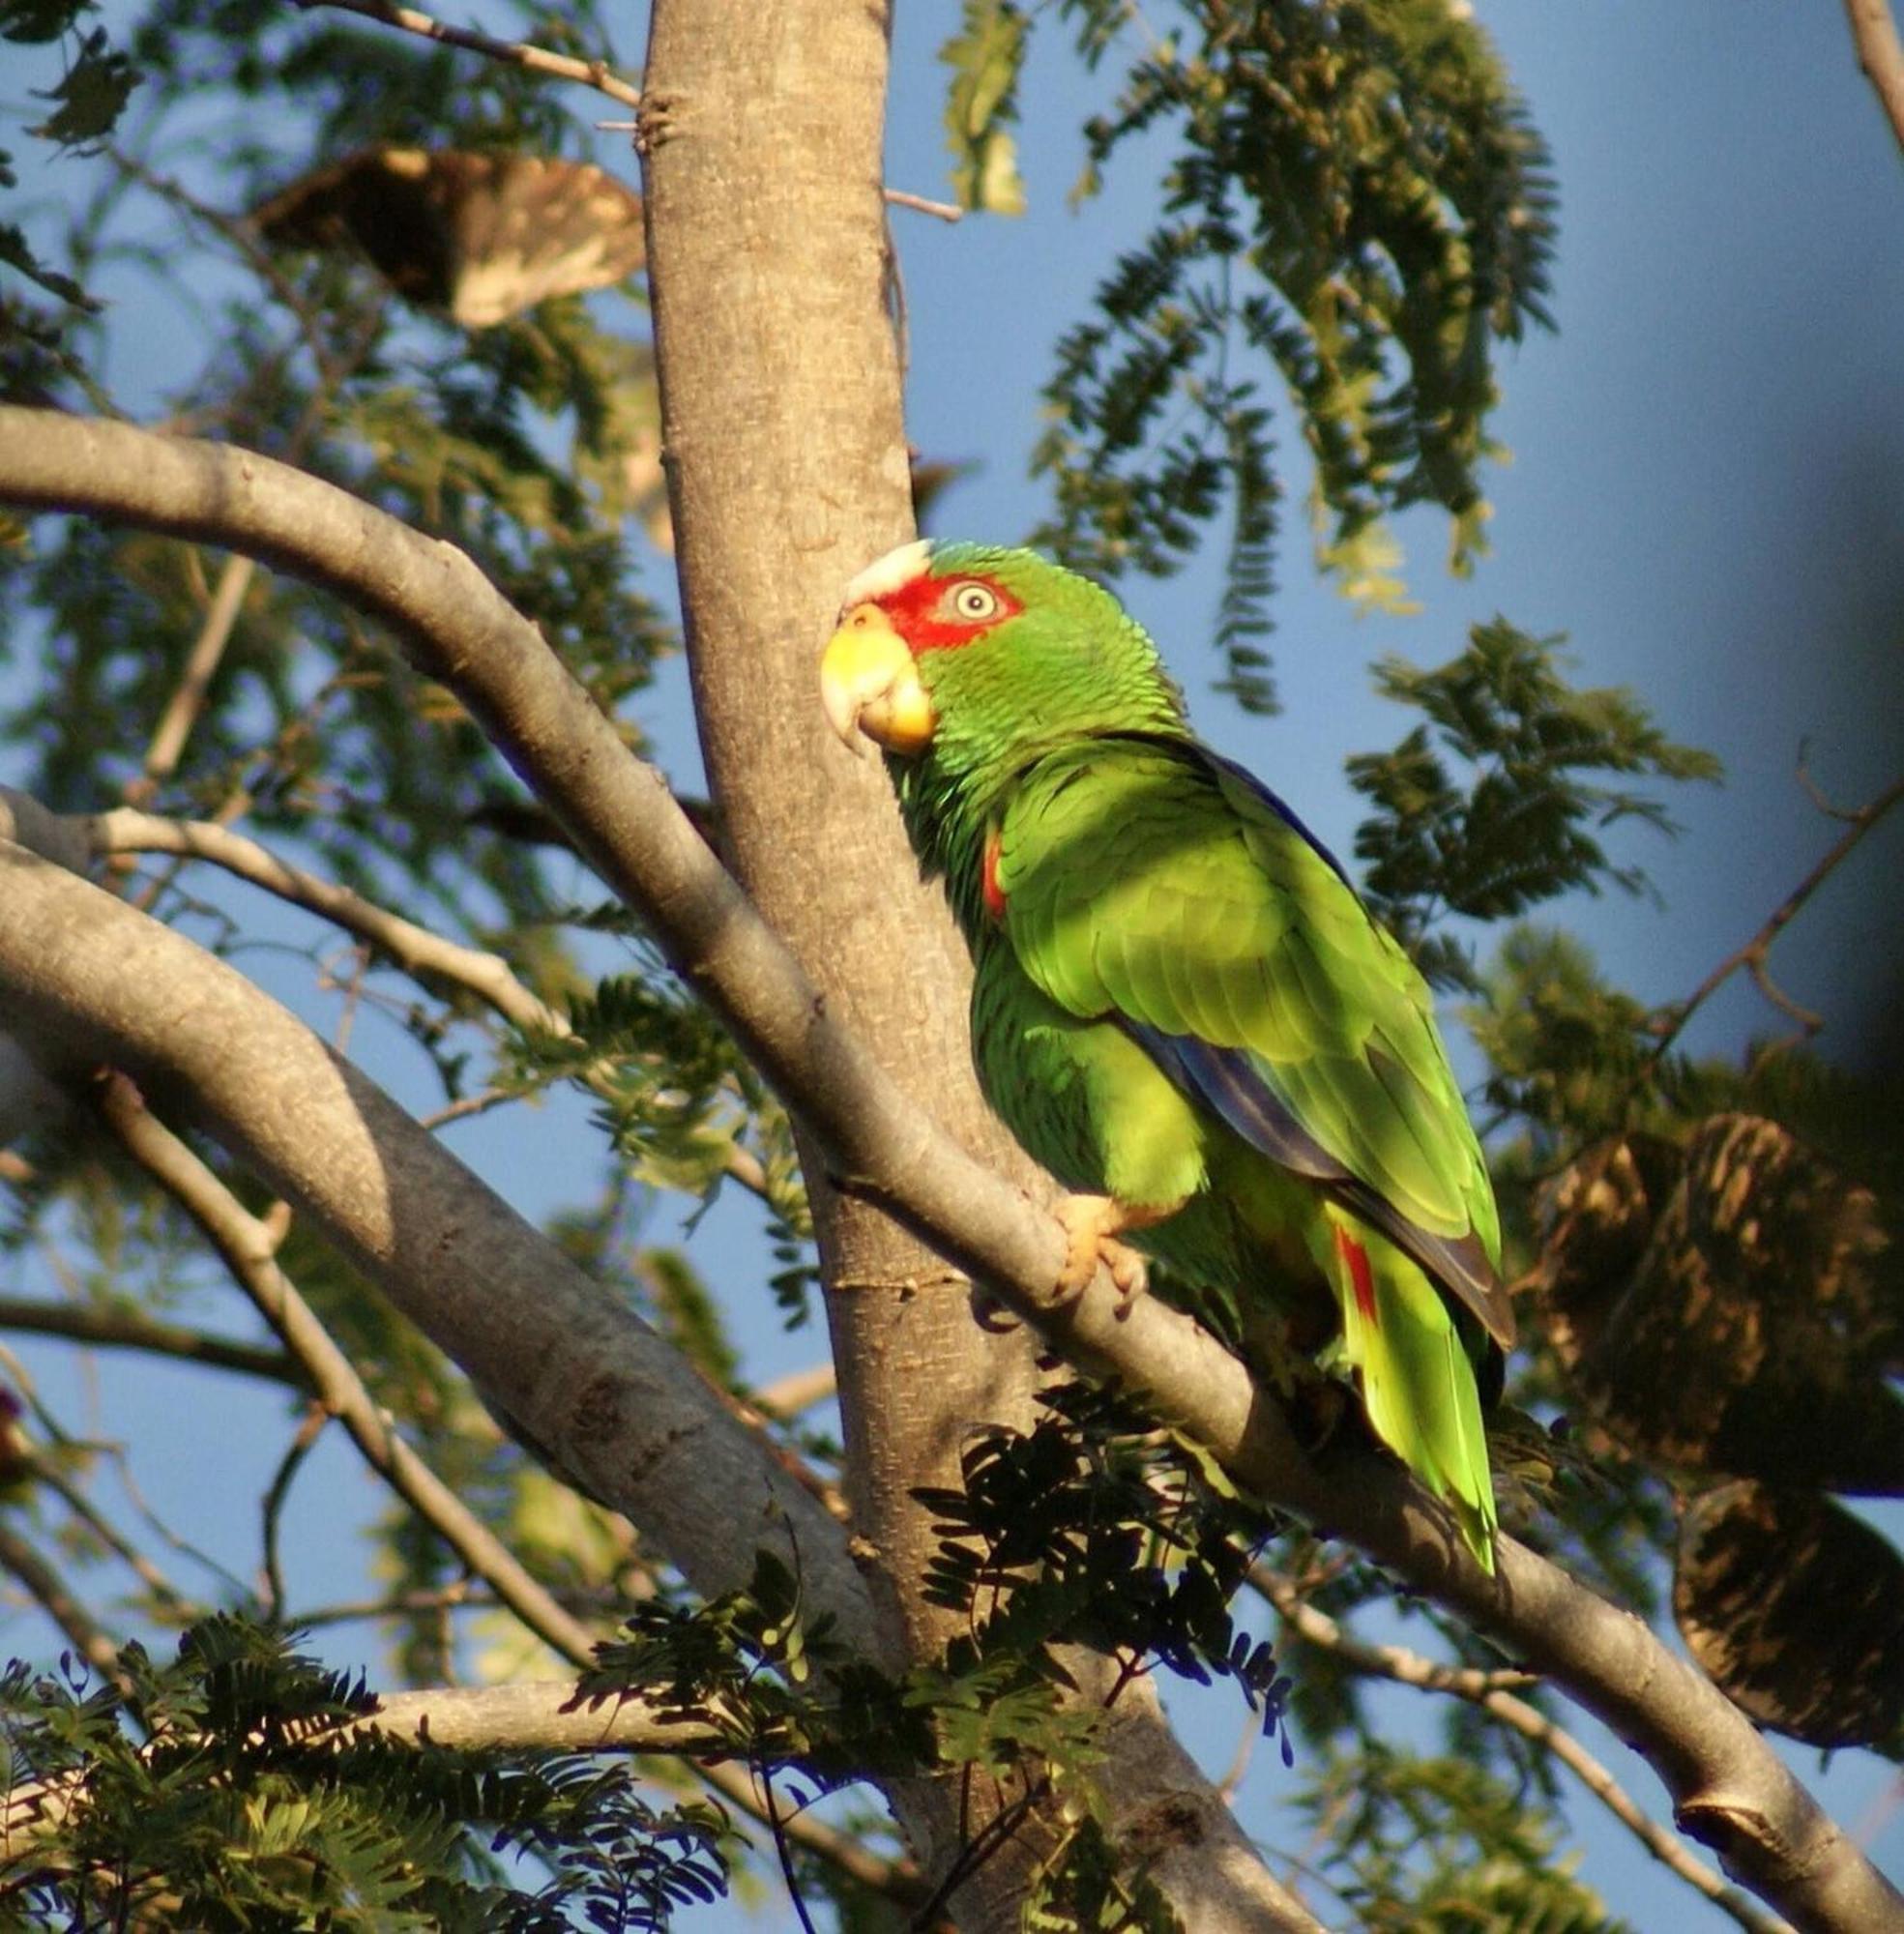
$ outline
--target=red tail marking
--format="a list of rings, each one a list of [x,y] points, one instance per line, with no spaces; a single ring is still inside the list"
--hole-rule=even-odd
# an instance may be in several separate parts
[[[1379,1328],[1376,1298],[1370,1263],[1365,1247],[1338,1224],[1332,1227],[1337,1252],[1347,1268],[1358,1306],[1364,1320],[1372,1326]]]
[[[995,923],[1004,923],[1007,911],[1007,897],[998,881],[998,867],[1002,844],[1001,834],[994,828],[988,835],[982,855],[981,891],[985,909]]]

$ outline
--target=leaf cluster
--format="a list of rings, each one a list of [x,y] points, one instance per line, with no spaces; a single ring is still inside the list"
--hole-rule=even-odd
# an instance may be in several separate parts
[[[1011,0],[963,0],[960,31],[942,45],[938,58],[952,70],[945,118],[948,140],[953,159],[952,183],[958,207],[1014,216],[1024,212],[1025,196],[1010,127],[1016,118],[1016,92],[1030,23],[1025,11]]]
[[[1375,669],[1378,691],[1425,715],[1391,750],[1350,758],[1349,780],[1377,809],[1357,828],[1356,853],[1364,865],[1364,894],[1381,919],[1414,952],[1432,982],[1479,992],[1473,961],[1451,937],[1429,933],[1444,913],[1487,922],[1514,916],[1570,890],[1641,892],[1647,884],[1642,869],[1611,860],[1597,835],[1629,819],[1668,834],[1676,829],[1662,803],[1650,792],[1601,779],[1714,780],[1720,771],[1712,754],[1668,740],[1640,701],[1623,688],[1575,688],[1563,676],[1560,637],[1533,638],[1500,618],[1472,629],[1467,649],[1443,665],[1426,670],[1391,657]]]
[[[1453,1757],[1422,1758],[1400,1749],[1373,1744],[1352,1758],[1332,1759],[1304,1788],[1299,1803],[1327,1832],[1324,1873],[1362,1928],[1411,1934],[1628,1934],[1590,1889],[1574,1878],[1572,1861],[1556,1858],[1557,1830],[1550,1814],[1525,1790],[1517,1790],[1479,1767]]]
[[[724,1157],[762,1094],[758,1079],[720,1026],[669,971],[657,965],[641,971],[605,977],[569,1005],[570,1038],[529,1040],[517,1073],[532,1070],[538,1083],[552,1074],[586,1075],[617,1155],[645,1182],[705,1195],[720,1177]]]
[[[0,1676],[0,1706],[13,1790],[37,1781],[44,1808],[38,1831],[14,1841],[0,1867],[0,1911],[95,1925],[161,1914],[169,1924],[220,1929],[355,1929],[662,1930],[675,1907],[718,1897],[727,1874],[715,1841],[722,1823],[705,1806],[656,1812],[635,1797],[623,1774],[564,1754],[496,1755],[398,1743],[350,1728],[377,1709],[361,1677],[325,1670],[282,1635],[227,1616],[194,1625],[167,1663],[132,1644],[120,1653],[111,1681],[96,1684],[68,1657],[57,1679],[14,1662]]]
[[[705,1726],[714,1749],[747,1761],[763,1771],[791,1768],[808,1783],[791,1790],[798,1806],[839,1783],[884,1770],[916,1771],[933,1760],[930,1733],[921,1720],[907,1716],[890,1681],[844,1652],[830,1613],[807,1613],[797,1569],[763,1545],[748,1585],[693,1606],[657,1599],[633,1609],[620,1637],[598,1647],[595,1664],[578,1677],[576,1701],[591,1706],[638,1691],[669,1717]]]
[[[1087,124],[1087,192],[1118,151],[1166,130],[1179,145],[1164,173],[1161,220],[1097,291],[1095,315],[1066,336],[1046,396],[1053,421],[1034,459],[1057,487],[1057,513],[1046,536],[1069,560],[1105,573],[1174,569],[1227,500],[1231,516],[1227,584],[1217,633],[1234,690],[1259,710],[1273,702],[1263,666],[1277,498],[1263,373],[1281,379],[1314,466],[1313,502],[1321,558],[1356,599],[1396,604],[1387,516],[1415,503],[1440,504],[1452,518],[1454,565],[1462,569],[1480,542],[1485,415],[1495,400],[1495,347],[1547,315],[1542,305],[1553,236],[1553,194],[1544,148],[1481,28],[1443,0],[1220,0],[1182,7],[1128,69],[1114,108]],[[1119,44],[1128,11],[1111,0],[1073,0],[1065,9],[1094,65]]]
[[[981,1773],[1015,1799],[965,1852],[971,1863],[1024,1812],[1058,1799],[1063,1822],[1032,1889],[1026,1925],[1168,1928],[1175,1924],[1158,1891],[1110,1847],[1092,1780],[1101,1708],[1081,1693],[1074,1667],[1085,1651],[1110,1656],[1117,1666],[1105,1704],[1155,1662],[1199,1684],[1233,1680],[1291,1758],[1283,1717],[1290,1685],[1269,1647],[1241,1630],[1228,1606],[1273,1524],[1226,1484],[1213,1465],[1112,1392],[1070,1382],[1041,1392],[1044,1415],[1030,1432],[990,1431],[965,1452],[961,1486],[916,1493],[938,1520],[927,1595],[963,1622],[942,1659],[914,1665],[896,1682],[843,1655],[827,1619],[806,1620],[795,1570],[763,1550],[748,1588],[694,1608],[657,1602],[640,1607],[581,1681],[578,1697],[601,1702],[636,1690],[674,1716],[695,1721],[758,1769],[777,1769],[797,1805],[868,1773]]]
[[[968,1634],[947,1661],[954,1674],[965,1661],[981,1671],[1004,1662],[1027,1684],[1068,1685],[1070,1678],[1053,1649],[1074,1644],[1119,1658],[1132,1674],[1152,1658],[1196,1684],[1234,1678],[1270,1735],[1278,1730],[1284,1689],[1272,1651],[1239,1631],[1228,1608],[1256,1553],[1277,1527],[1259,1508],[1238,1496],[1200,1453],[1156,1424],[1119,1393],[1073,1381],[1040,1392],[1044,1415],[1027,1434],[998,1428],[981,1434],[964,1452],[962,1489],[922,1489],[940,1542],[925,1580],[928,1597],[968,1621]]]

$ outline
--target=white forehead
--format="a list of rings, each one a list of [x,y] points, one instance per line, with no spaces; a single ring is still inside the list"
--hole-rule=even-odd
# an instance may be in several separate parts
[[[926,571],[930,564],[931,542],[925,540],[919,540],[892,550],[863,570],[847,587],[844,600],[846,605],[877,601],[900,590]]]

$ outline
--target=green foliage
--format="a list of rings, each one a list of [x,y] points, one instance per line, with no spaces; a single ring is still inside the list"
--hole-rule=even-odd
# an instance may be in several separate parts
[[[1174,569],[1227,498],[1231,512],[1229,589],[1219,630],[1233,690],[1253,708],[1272,703],[1262,662],[1277,497],[1260,372],[1273,369],[1288,392],[1314,465],[1313,504],[1320,556],[1353,597],[1384,604],[1399,601],[1383,518],[1414,503],[1437,503],[1450,513],[1456,569],[1479,547],[1495,345],[1540,320],[1554,223],[1546,155],[1481,28],[1445,0],[1227,0],[1180,8],[1130,68],[1114,109],[1087,125],[1086,192],[1121,147],[1167,129],[1181,144],[1163,178],[1162,221],[1098,289],[1096,316],[1067,336],[1047,396],[1054,421],[1035,458],[1057,485],[1057,515],[1046,537],[1069,561],[1105,573]],[[1109,0],[1070,0],[1080,46],[1094,64],[1115,45],[1127,10]]]
[[[26,131],[65,148],[85,151],[97,146],[112,132],[140,75],[124,53],[111,47],[103,28],[85,36],[60,83],[44,97],[58,103],[47,120]]]
[[[1011,0],[964,0],[961,31],[943,44],[939,58],[952,70],[945,116],[949,144],[953,155],[952,183],[959,207],[1008,215],[1022,215],[1026,203],[1010,125],[1016,119],[1015,98],[1029,26],[1027,15]]]
[[[979,1772],[1015,1799],[1001,1820],[1037,1805],[1064,1820],[1033,1890],[1026,1925],[1170,1929],[1175,1919],[1156,1889],[1108,1841],[1091,1772],[1098,1760],[1099,1708],[1072,1697],[1077,1648],[1110,1656],[1116,1668],[1105,1705],[1155,1662],[1198,1684],[1233,1679],[1270,1735],[1281,1730],[1289,1684],[1270,1648],[1240,1629],[1228,1606],[1272,1524],[1225,1484],[1209,1461],[1111,1393],[1072,1382],[1043,1392],[1044,1415],[1030,1433],[987,1432],[965,1451],[961,1487],[918,1493],[938,1520],[928,1594],[964,1623],[942,1660],[914,1665],[897,1684],[843,1654],[827,1618],[806,1618],[796,1570],[763,1550],[748,1588],[698,1607],[644,1604],[581,1682],[578,1696],[596,1702],[637,1691],[676,1717],[704,1725],[737,1756],[775,1773],[798,1806],[856,1776]],[[982,1858],[982,1835],[966,1857]]]
[[[768,1547],[760,1548],[749,1585],[691,1608],[658,1601],[635,1608],[624,1626],[626,1636],[598,1648],[596,1664],[578,1678],[577,1699],[587,1704],[610,1701],[625,1691],[639,1691],[656,1702],[664,1715],[704,1725],[741,1757],[771,1763],[806,1754],[807,1774],[821,1777],[845,1766],[811,1692],[815,1665],[843,1674],[842,1710],[852,1711],[856,1691],[878,1684],[869,1668],[854,1666],[834,1635],[832,1616],[823,1612],[808,1619],[797,1571]],[[891,1764],[906,1764],[923,1741],[916,1730],[910,1739],[893,1736]]]
[[[1538,1145],[1551,1152],[1564,1141],[1589,1140],[1623,1124],[1638,1088],[1647,1056],[1647,1011],[1631,997],[1605,984],[1583,942],[1561,930],[1522,924],[1509,933],[1481,981],[1481,1001],[1463,1012],[1489,1064],[1486,1093],[1490,1103],[1525,1121],[1536,1132]]]
[[[347,1729],[377,1709],[360,1677],[325,1671],[283,1637],[227,1616],[194,1626],[166,1664],[132,1644],[120,1653],[110,1682],[97,1684],[68,1657],[57,1679],[14,1662],[0,1678],[10,1786],[36,1781],[60,1798],[42,1833],[13,1843],[0,1862],[0,1915],[120,1926],[156,1912],[169,1924],[210,1929],[324,1927],[399,1934],[404,1928],[664,1930],[675,1908],[718,1897],[727,1874],[714,1840],[723,1823],[706,1806],[657,1812],[634,1796],[624,1774],[565,1754],[494,1755],[396,1743]],[[494,1857],[516,1852],[548,1874],[542,1886],[518,1887]]]
[[[1227,1606],[1274,1523],[1219,1480],[1213,1466],[1110,1392],[1074,1383],[1048,1388],[1040,1398],[1047,1413],[1028,1434],[988,1430],[964,1452],[962,1491],[923,1490],[917,1494],[935,1514],[940,1547],[927,1575],[928,1596],[970,1618],[970,1657],[981,1666],[1007,1656],[1063,1680],[1050,1647],[1077,1643],[1138,1666],[1149,1656],[1195,1683],[1234,1677],[1272,1735],[1279,1726],[1281,1686],[1269,1647],[1251,1644],[1235,1626]]]
[[[1572,1877],[1572,1861],[1555,1859],[1556,1829],[1545,1809],[1478,1767],[1448,1757],[1428,1759],[1373,1744],[1353,1758],[1334,1760],[1306,1786],[1301,1803],[1319,1825],[1328,1822],[1326,1876],[1354,1915],[1357,1927],[1405,1934],[1627,1934],[1624,1923],[1611,1919],[1595,1893]]]
[[[763,1095],[757,1076],[736,1051],[725,1032],[666,969],[651,961],[640,972],[607,977],[570,1004],[571,1038],[529,1040],[513,1079],[537,1084],[558,1072],[582,1079],[602,1103],[600,1119],[633,1176],[656,1186],[706,1196],[719,1181],[726,1157]]]
[[[1484,922],[1511,916],[1575,888],[1597,894],[1608,884],[1635,894],[1646,885],[1642,870],[1611,861],[1595,834],[1627,818],[1670,834],[1674,824],[1658,800],[1640,790],[1596,782],[1593,775],[1679,780],[1717,778],[1719,767],[1713,755],[1667,740],[1636,698],[1623,689],[1579,689],[1567,684],[1559,666],[1560,638],[1535,639],[1498,619],[1473,628],[1466,652],[1430,671],[1389,657],[1375,670],[1379,691],[1426,715],[1391,751],[1350,758],[1350,780],[1378,809],[1357,829],[1356,853],[1365,865],[1364,892],[1373,907],[1437,983],[1474,990],[1479,986],[1471,960],[1448,935],[1430,936],[1431,925],[1447,912]]]

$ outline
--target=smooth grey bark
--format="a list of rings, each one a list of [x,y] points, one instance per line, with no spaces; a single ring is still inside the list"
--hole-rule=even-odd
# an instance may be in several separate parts
[[[1066,1241],[1057,1220],[963,1152],[900,1093],[762,922],[668,796],[660,777],[635,760],[535,631],[454,547],[425,539],[319,481],[246,452],[49,413],[0,407],[0,503],[75,510],[245,550],[325,586],[390,625],[415,665],[455,691],[615,891],[643,912],[672,960],[824,1142],[855,1192],[881,1200],[1039,1328],[1050,1346],[1085,1367],[1114,1375],[1208,1447],[1246,1489],[1347,1538],[1556,1682],[1646,1757],[1670,1791],[1682,1828],[1717,1849],[1732,1874],[1802,1926],[1857,1934],[1904,1927],[1904,1902],[1731,1703],[1636,1619],[1602,1600],[1509,1537],[1492,1581],[1466,1560],[1444,1516],[1395,1465],[1367,1453],[1308,1462],[1240,1363],[1189,1320],[1144,1297],[1128,1307],[1104,1274],[1071,1304],[1052,1304]],[[47,934],[19,924],[26,897],[0,881],[0,1004],[25,982],[40,987],[47,1025],[93,1030],[95,1049],[111,1046],[140,990],[119,986],[104,1011],[87,1007],[97,986],[40,955]],[[169,1011],[142,1019],[140,1040],[172,1041]],[[116,919],[141,918],[108,900]]]

